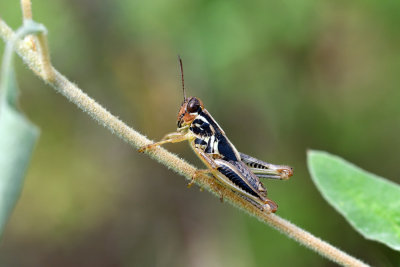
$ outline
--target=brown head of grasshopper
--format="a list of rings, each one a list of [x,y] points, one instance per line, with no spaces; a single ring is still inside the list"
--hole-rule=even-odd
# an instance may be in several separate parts
[[[222,129],[205,108],[201,100],[195,97],[186,97],[184,84],[182,62],[179,57],[182,79],[182,85],[184,93],[184,100],[179,111],[177,123],[177,132],[167,134],[161,141],[141,148],[139,151],[143,151],[167,143],[174,143],[188,140],[194,151],[205,164],[208,169],[199,171],[203,173],[210,173],[219,180],[222,184],[241,196],[263,209],[273,212],[277,211],[277,204],[271,200],[267,198],[267,190],[261,182],[259,178],[268,178],[285,180],[294,174],[291,167],[282,165],[276,165],[265,162],[239,152],[229,140]]]

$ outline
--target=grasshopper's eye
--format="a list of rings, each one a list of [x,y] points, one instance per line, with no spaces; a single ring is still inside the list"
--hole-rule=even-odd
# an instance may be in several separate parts
[[[194,113],[199,110],[200,106],[200,103],[198,99],[197,98],[193,98],[190,100],[189,101],[187,105],[187,111],[190,113]]]

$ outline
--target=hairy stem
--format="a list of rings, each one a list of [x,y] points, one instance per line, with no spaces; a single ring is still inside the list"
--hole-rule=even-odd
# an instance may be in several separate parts
[[[23,18],[25,20],[30,20],[32,19],[32,15],[31,0],[21,0],[21,6]]]
[[[44,32],[42,32],[38,34],[39,52],[44,76],[43,79],[49,82],[54,82],[55,80],[55,74],[53,68],[51,64],[49,50],[48,52],[47,34]]]
[[[86,113],[100,124],[131,145],[136,148],[153,143],[152,141],[130,127],[114,116],[65,77],[52,67],[48,57],[43,60],[43,55],[33,50],[31,45],[26,41],[18,41],[15,48],[17,53],[34,73]],[[284,219],[274,214],[264,212],[228,189],[215,182],[215,178],[205,175],[201,175],[195,181],[196,184],[214,194],[218,196],[223,196],[226,202],[230,203],[274,228],[303,245],[313,250],[323,256],[339,264],[346,266],[367,266],[366,264],[344,252]],[[162,148],[159,147],[146,153],[152,158],[188,179],[192,178],[196,172],[196,168],[182,159]],[[6,42],[14,38],[15,33],[8,27],[4,21],[0,20],[0,37]],[[47,47],[43,47],[46,41],[39,41],[39,51],[44,51],[44,57],[48,56]]]

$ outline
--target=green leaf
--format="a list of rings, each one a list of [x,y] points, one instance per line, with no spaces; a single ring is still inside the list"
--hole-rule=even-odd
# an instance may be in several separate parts
[[[368,172],[341,158],[322,151],[314,151],[312,150],[308,152],[308,166],[312,179],[323,196],[353,227],[367,239],[375,240],[383,243],[395,250],[400,250],[400,186],[394,183],[376,175]]]
[[[13,48],[16,41],[27,34],[39,31],[43,31],[43,26],[36,24],[29,20],[24,26],[18,30],[14,39],[7,43],[3,59],[1,74],[0,103],[0,237],[2,234],[7,221],[19,197],[24,180],[25,173],[31,157],[33,149],[39,134],[38,128],[27,120],[17,109],[17,104],[18,90],[12,62]]]
[[[0,236],[3,231],[6,222],[16,202],[19,197],[27,167],[30,160],[33,148],[38,136],[38,129],[32,124],[22,115],[15,109],[7,103],[3,101],[0,107]]]

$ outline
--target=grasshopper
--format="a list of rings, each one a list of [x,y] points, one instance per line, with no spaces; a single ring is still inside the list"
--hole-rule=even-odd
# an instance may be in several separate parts
[[[223,130],[216,121],[205,108],[201,100],[196,97],[186,97],[184,82],[182,61],[180,57],[179,58],[184,99],[179,111],[177,121],[177,131],[166,135],[161,141],[140,148],[139,153],[167,143],[176,143],[188,140],[192,148],[197,155],[206,165],[207,169],[197,171],[188,186],[192,185],[197,175],[204,174],[212,174],[220,183],[254,204],[263,210],[267,210],[271,212],[276,212],[277,208],[277,204],[273,201],[267,198],[267,191],[265,186],[261,183],[260,178],[267,178],[285,180],[294,174],[291,167],[283,165],[276,165],[262,161],[238,151],[228,138]]]

